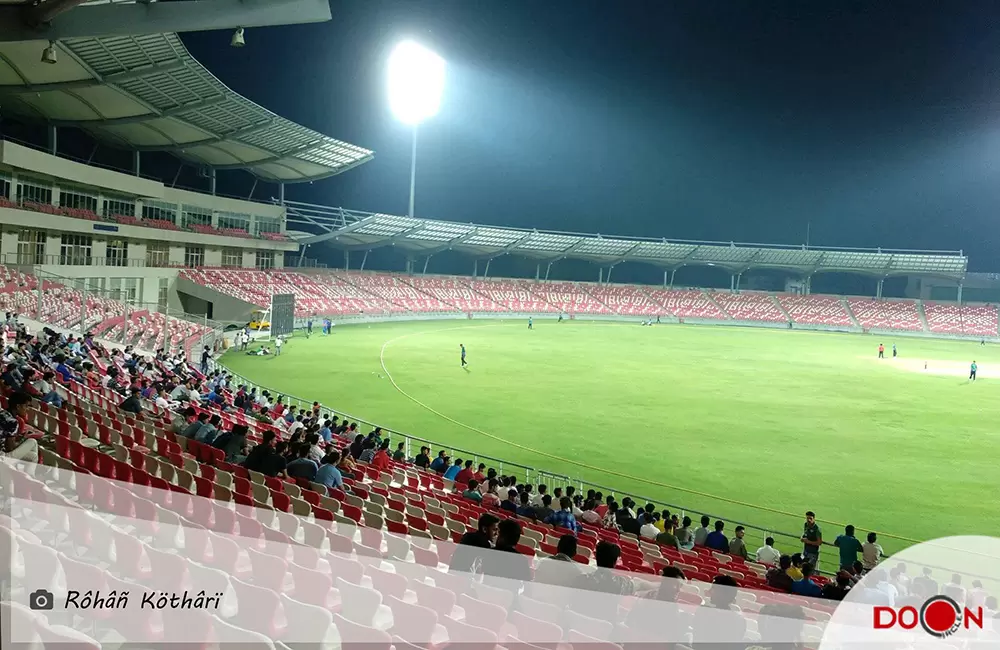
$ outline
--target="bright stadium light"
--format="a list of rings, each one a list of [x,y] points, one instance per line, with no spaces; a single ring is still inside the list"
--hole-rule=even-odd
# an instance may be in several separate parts
[[[413,218],[415,197],[417,127],[420,123],[433,116],[439,111],[445,76],[445,62],[439,55],[412,41],[404,41],[395,47],[389,58],[388,65],[388,86],[390,107],[395,117],[412,128],[411,177],[410,181],[409,216]]]

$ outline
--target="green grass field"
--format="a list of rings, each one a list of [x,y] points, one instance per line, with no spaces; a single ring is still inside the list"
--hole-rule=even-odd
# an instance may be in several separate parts
[[[998,522],[992,498],[1000,489],[1000,472],[996,470],[1000,385],[1000,349],[970,342],[725,327],[538,321],[530,332],[523,321],[441,321],[338,327],[331,337],[294,338],[278,358],[227,354],[223,363],[257,383],[437,442],[579,478],[664,502],[790,532],[800,531],[803,511],[813,509],[823,521],[854,523],[863,532],[874,530],[919,540],[992,530]],[[899,345],[900,359],[876,360],[878,342]],[[980,364],[979,380],[973,384],[964,377],[973,358]],[[459,343],[467,346],[469,370],[459,367]],[[825,523],[823,537],[833,540],[840,527]],[[883,536],[888,552],[906,544]],[[792,552],[794,544],[779,539],[778,547]],[[382,368],[379,355],[399,388],[394,387]],[[796,514],[781,515],[755,506]]]

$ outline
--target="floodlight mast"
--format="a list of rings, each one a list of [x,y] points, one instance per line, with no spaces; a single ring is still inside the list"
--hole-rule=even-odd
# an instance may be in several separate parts
[[[389,58],[388,71],[388,82],[390,107],[396,118],[402,122],[411,126],[412,134],[411,164],[409,206],[408,215],[412,218],[414,214],[415,200],[417,129],[420,123],[436,114],[439,110],[444,81],[445,63],[443,59],[433,52],[412,41],[405,41],[396,46]]]

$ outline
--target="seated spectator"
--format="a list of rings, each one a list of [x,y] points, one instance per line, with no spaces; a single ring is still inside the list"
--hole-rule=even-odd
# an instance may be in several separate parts
[[[635,584],[632,579],[614,570],[621,555],[621,548],[616,544],[603,540],[598,542],[594,552],[594,558],[598,569],[580,576],[575,582],[574,588],[603,593],[618,596],[631,596],[636,592]],[[574,603],[574,612],[616,624],[618,620],[617,607],[610,607],[603,599],[581,598],[579,603]]]
[[[392,465],[392,461],[389,455],[390,440],[386,439],[382,443],[372,459],[371,464],[382,472],[388,471]]]
[[[349,448],[350,454],[354,459],[360,459],[361,456],[364,450],[364,436],[358,433],[355,437]]]
[[[778,566],[769,570],[766,575],[766,581],[768,585],[786,592],[790,593],[794,581],[789,572],[792,566],[791,557],[787,555],[780,555]]]
[[[225,462],[236,464],[241,464],[246,457],[246,439],[248,432],[248,425],[238,424],[233,426],[231,431],[222,433],[213,440],[212,446],[221,450],[225,453]]]
[[[706,537],[705,542],[706,547],[719,552],[724,553],[728,552],[729,548],[729,541],[723,533],[725,524],[720,520],[715,522],[714,526],[715,530]]]
[[[449,460],[445,450],[440,450],[437,457],[429,464],[429,470],[444,474],[449,467]]]
[[[396,449],[392,455],[392,460],[396,462],[401,462],[405,461],[406,457],[405,446],[405,442],[399,442]]]
[[[765,545],[756,550],[755,557],[756,562],[769,566],[775,566],[780,559],[781,554],[778,550],[774,548],[774,538],[769,536],[765,540]]]
[[[507,494],[507,498],[500,502],[500,508],[502,509],[516,514],[518,506],[517,500],[518,498],[518,494],[516,490],[508,490]]]
[[[727,575],[717,575],[713,580],[704,606],[695,609],[692,625],[692,635],[695,648],[732,647],[727,643],[711,643],[720,639],[731,639],[737,644],[746,636],[746,620],[734,605],[738,591],[738,584],[735,579]],[[701,638],[709,642],[700,642]]]
[[[617,519],[617,513],[619,509],[617,502],[612,501],[609,505],[606,513],[602,521],[602,526],[607,529],[614,530],[618,530]]]
[[[273,431],[266,431],[262,437],[262,441],[259,445],[254,446],[242,464],[247,470],[265,473],[265,466],[269,457],[276,454],[277,436]]]
[[[501,500],[498,493],[499,487],[498,479],[494,478],[488,480],[486,493],[482,494],[481,501],[483,506],[495,508],[500,506]]]
[[[703,515],[700,520],[701,526],[694,531],[694,546],[705,546],[707,538],[711,531],[709,529],[710,519],[707,515]]]
[[[138,388],[133,388],[127,398],[119,404],[119,409],[136,414],[140,414],[143,410],[139,394],[140,392]]]
[[[532,581],[531,560],[525,555],[520,553],[517,549],[522,533],[522,526],[516,519],[505,519],[499,522],[496,541],[493,552],[486,553],[483,558],[482,569],[485,584],[511,589],[519,592],[523,583]],[[489,580],[494,578],[499,580]]]
[[[195,439],[203,427],[208,426],[208,422],[210,418],[210,414],[207,412],[203,412],[198,415],[180,435],[189,439]]]
[[[338,464],[338,468],[344,478],[354,479],[358,477],[358,473],[355,462],[347,447],[340,453],[340,460]]]
[[[640,536],[646,539],[655,539],[660,533],[660,531],[656,524],[660,519],[660,514],[655,512],[646,512],[644,518],[644,522],[640,529]]]
[[[679,549],[680,547],[679,541],[674,533],[672,521],[668,521],[664,527],[664,531],[658,534],[655,538],[655,543],[662,545],[671,546]]]
[[[305,443],[309,445],[309,458],[319,464],[321,463],[326,454],[325,446],[321,444],[321,438],[318,432],[314,432],[312,433],[308,433],[305,437]]]
[[[38,445],[35,439],[26,437],[26,420],[31,400],[31,396],[23,392],[16,392],[8,398],[6,410],[0,410],[0,458],[6,457],[11,459],[33,463],[37,463],[39,456]]]
[[[799,595],[819,598],[822,594],[822,589],[811,579],[814,569],[811,562],[802,562],[801,571],[803,578],[793,582],[792,593]]]
[[[218,433],[219,428],[221,425],[221,417],[217,414],[212,414],[206,425],[199,429],[195,435],[194,440],[207,444],[211,444]]]
[[[464,533],[454,551],[450,565],[450,571],[475,572],[479,567],[486,550],[492,549],[498,535],[499,518],[491,514],[487,513],[480,516],[477,523],[477,530]]]
[[[534,506],[534,518],[544,522],[555,511],[551,508],[552,498],[550,494],[544,494],[541,499],[539,505]]]
[[[543,484],[539,484],[537,493],[533,494],[531,498],[531,505],[536,507],[541,505],[543,496],[545,496],[547,492],[547,485]]]
[[[519,495],[519,504],[516,510],[516,514],[519,516],[534,520],[536,517],[535,508],[530,503],[530,496],[528,492],[521,492]]]
[[[689,516],[684,516],[681,527],[679,528],[675,527],[675,535],[677,539],[678,548],[691,550],[694,545],[694,532],[691,528],[692,521]]]
[[[290,478],[303,478],[313,482],[315,478],[319,468],[316,462],[309,458],[310,446],[306,443],[300,443],[297,448],[296,453],[296,458],[288,462],[285,468],[285,474]]]
[[[735,528],[735,538],[730,541],[729,548],[728,550],[730,555],[743,558],[745,560],[749,559],[748,552],[744,541],[745,529],[742,525]]]
[[[601,525],[602,518],[595,509],[596,507],[596,501],[592,499],[588,499],[584,504],[582,512],[579,519],[586,523],[596,526]]]
[[[473,476],[480,484],[484,484],[488,477],[485,473],[486,469],[485,463],[480,463],[477,470]]]
[[[573,515],[572,510],[572,500],[568,497],[562,497],[560,500],[560,510],[553,512],[550,516],[546,518],[545,523],[558,527],[566,528],[576,533],[580,533],[580,526]]]
[[[314,482],[319,483],[329,488],[336,488],[343,489],[344,485],[342,476],[337,466],[340,460],[340,455],[336,450],[325,455],[320,463],[322,463],[315,475]]]
[[[448,467],[444,473],[442,478],[454,481],[458,475],[461,470],[463,462],[461,458],[456,458],[452,466]]]
[[[464,465],[464,467],[458,471],[454,479],[455,483],[462,485],[469,483],[469,481],[473,479],[475,474],[472,468],[473,464],[473,460],[467,460]]]
[[[420,452],[414,459],[414,465],[423,469],[428,469],[431,462],[429,456],[430,449],[425,446],[420,446]]]
[[[376,448],[376,444],[374,440],[368,439],[363,442],[363,450],[358,460],[359,462],[364,463],[371,464],[377,451]]]
[[[824,585],[821,590],[821,596],[826,599],[841,601],[845,598],[852,585],[851,574],[846,571],[842,570],[837,573],[835,582],[830,582]]]
[[[63,403],[62,397],[55,389],[53,384],[55,377],[55,373],[51,371],[45,371],[41,377],[34,382],[33,387],[39,394],[39,399],[46,403],[51,404],[57,408],[61,408]]]
[[[176,435],[182,435],[189,425],[197,420],[197,413],[194,408],[189,406],[181,413],[175,413],[172,418],[169,430]]]
[[[549,557],[541,559],[537,564],[532,582],[526,586],[526,594],[537,600],[549,602],[554,595],[548,586],[573,587],[581,572],[581,567],[574,560],[578,550],[578,540],[572,533],[561,536],[557,545],[557,553]],[[551,495],[545,495],[551,502]]]
[[[787,571],[790,577],[795,581],[801,580],[803,577],[801,570],[803,559],[801,554],[796,553],[791,556],[791,565]]]
[[[481,502],[484,498],[479,489],[479,482],[472,478],[468,483],[466,489],[462,492],[462,496],[467,499],[477,502]]]
[[[648,639],[667,630],[672,634],[678,630],[687,630],[691,624],[691,615],[677,607],[664,607],[658,603],[676,603],[686,578],[682,570],[673,566],[663,567],[661,575],[666,580],[661,580],[656,592],[645,593],[645,597],[637,599],[627,616],[625,624],[628,629]]]

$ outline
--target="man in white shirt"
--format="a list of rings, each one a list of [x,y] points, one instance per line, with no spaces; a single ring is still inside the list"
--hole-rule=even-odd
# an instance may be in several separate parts
[[[640,527],[640,536],[649,539],[655,539],[660,532],[658,528],[655,525],[655,521],[659,519],[660,517],[659,513],[655,513]]]
[[[301,416],[297,416],[296,420],[289,425],[287,431],[289,436],[304,428],[303,417]]]
[[[865,570],[870,571],[876,567],[881,560],[883,553],[882,547],[877,542],[877,536],[875,532],[870,532],[867,537],[867,542],[862,545],[862,563]]]
[[[774,541],[773,537],[767,537],[765,541],[765,545],[756,550],[755,557],[757,562],[765,565],[772,566],[777,565],[780,559],[781,554],[778,550],[774,548]]]
[[[530,505],[536,507],[542,505],[542,498],[547,492],[547,486],[543,484],[538,485],[538,489],[537,493],[532,493],[529,501]]]
[[[283,340],[280,335],[275,338],[275,350],[276,348],[275,356],[280,356],[283,344]]]

